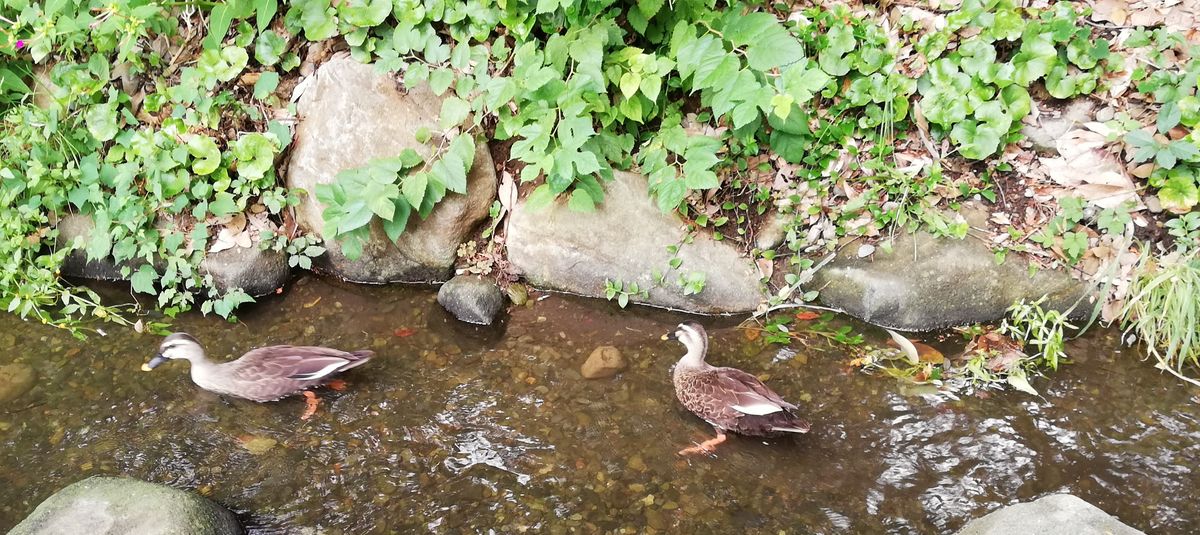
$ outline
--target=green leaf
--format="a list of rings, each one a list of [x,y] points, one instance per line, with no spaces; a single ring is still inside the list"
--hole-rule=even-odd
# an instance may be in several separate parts
[[[392,0],[344,0],[337,5],[339,13],[344,22],[363,28],[370,28],[381,24],[392,11]]]
[[[255,58],[261,65],[268,66],[274,65],[280,61],[283,55],[287,50],[287,42],[273,30],[265,30],[257,38],[255,42]]]
[[[432,92],[436,95],[441,96],[454,81],[454,74],[452,70],[447,68],[438,68],[429,73],[429,85]]]
[[[203,41],[204,48],[215,50],[219,48],[227,33],[232,22],[236,1],[218,3],[212,10],[209,19],[209,32]]]
[[[320,41],[337,35],[337,20],[334,14],[335,10],[330,6],[330,0],[306,0],[303,7],[300,23],[304,30],[305,38],[309,41]]]
[[[240,210],[231,193],[227,192],[218,192],[213,200],[209,204],[208,209],[211,214],[219,217],[240,211]]]
[[[253,90],[253,96],[257,99],[262,100],[273,93],[278,86],[280,79],[279,73],[271,71],[265,71],[261,73],[259,78],[255,84]]]
[[[273,166],[275,156],[279,150],[279,144],[272,134],[249,133],[241,136],[233,145],[232,150],[234,156],[237,160],[237,170],[239,176],[251,179],[263,178]]]
[[[412,208],[404,198],[397,198],[392,201],[394,205],[394,212],[391,220],[383,220],[382,225],[385,233],[393,243],[397,241],[406,228],[407,222],[411,214]]]
[[[1200,203],[1200,191],[1194,178],[1184,173],[1172,173],[1157,194],[1163,208],[1174,213],[1187,213]]]
[[[426,189],[428,186],[428,174],[423,172],[408,175],[402,184],[401,189],[404,196],[410,205],[415,206],[420,206],[425,195]]]
[[[539,212],[551,206],[556,196],[548,184],[542,184],[533,190],[525,200],[526,208],[533,212]]]
[[[130,280],[133,290],[137,292],[149,294],[156,294],[155,283],[158,279],[159,275],[151,265],[147,264],[143,264],[139,269],[132,274]]]
[[[278,5],[277,0],[255,0],[254,5],[254,10],[256,13],[256,27],[261,32],[266,31],[275,15],[277,11]]]
[[[84,115],[85,122],[88,130],[97,141],[104,142],[110,141],[117,135],[118,129],[118,117],[116,104],[98,104],[90,106]]]
[[[1179,124],[1182,117],[1182,112],[1178,103],[1174,101],[1169,101],[1162,104],[1157,117],[1156,125],[1159,132],[1164,134],[1170,131],[1174,127]]]
[[[442,129],[445,130],[461,125],[467,118],[471,111],[471,105],[464,100],[456,96],[448,96],[442,103],[441,112],[439,116],[439,122]],[[419,205],[419,202],[415,202],[414,205]]]
[[[189,140],[187,145],[188,151],[194,159],[191,169],[196,175],[208,175],[217,169],[221,162],[221,152],[217,144],[212,138],[205,136],[198,135]]]
[[[576,188],[571,194],[568,203],[568,208],[573,211],[578,212],[589,213],[595,211],[595,201],[588,192],[580,188]]]
[[[1023,370],[1015,370],[1008,375],[1006,379],[1009,385],[1019,391],[1035,396],[1039,395],[1037,391],[1031,385],[1028,381]]]

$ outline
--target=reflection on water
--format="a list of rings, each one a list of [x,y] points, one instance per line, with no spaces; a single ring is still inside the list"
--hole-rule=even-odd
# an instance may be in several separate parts
[[[436,305],[434,292],[423,288],[364,288],[304,279],[287,293],[249,312],[238,325],[192,315],[178,320],[177,327],[199,337],[214,358],[232,358],[256,346],[283,343],[374,349],[379,358],[345,375],[350,387],[342,392],[323,391],[319,415],[303,423],[301,397],[263,405],[220,397],[194,388],[182,363],[170,363],[149,374],[136,371],[158,344],[158,338],[122,330],[81,343],[58,331],[0,316],[0,366],[21,362],[37,372],[34,388],[0,409],[0,529],[8,529],[53,491],[92,474],[121,474],[198,491],[234,509],[259,533],[498,532],[680,532],[945,533],[1000,505],[1062,491],[1075,493],[1137,528],[1156,533],[1187,533],[1200,516],[1192,491],[1200,481],[1192,469],[1200,458],[1200,428],[1190,390],[1115,349],[1115,338],[1097,332],[1071,346],[1077,362],[1036,383],[1044,398],[1015,393],[957,400],[911,392],[892,380],[852,373],[838,351],[772,347],[748,340],[726,320],[712,320],[712,362],[770,375],[770,385],[808,410],[814,429],[809,435],[771,440],[734,438],[713,458],[678,459],[675,451],[708,435],[709,428],[677,406],[668,373],[682,348],[657,339],[682,317],[648,310],[616,311],[607,303],[554,296],[513,313],[502,327],[479,328],[454,322]],[[616,345],[631,367],[614,379],[585,381],[577,371],[584,358],[598,345]]]

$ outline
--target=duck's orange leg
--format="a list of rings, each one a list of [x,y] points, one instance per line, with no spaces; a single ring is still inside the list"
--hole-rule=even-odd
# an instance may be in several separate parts
[[[678,452],[679,455],[689,455],[701,453],[711,454],[715,452],[716,446],[722,443],[727,439],[727,435],[721,430],[717,430],[717,437],[705,441],[692,447],[686,448]]]
[[[316,412],[319,404],[321,400],[312,391],[304,391],[303,393],[305,397],[306,408],[300,419],[303,420],[307,420],[313,416]]]

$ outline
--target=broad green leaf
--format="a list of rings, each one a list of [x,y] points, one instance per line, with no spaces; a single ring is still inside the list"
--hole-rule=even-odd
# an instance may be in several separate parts
[[[198,135],[188,141],[187,147],[188,151],[194,159],[191,168],[194,173],[198,175],[208,175],[217,169],[221,162],[221,152],[216,142],[211,138],[206,136]]]
[[[155,283],[160,277],[153,267],[148,264],[143,264],[139,269],[132,274],[130,280],[133,290],[137,292],[149,294],[156,294]]]
[[[343,0],[338,5],[338,11],[343,21],[352,25],[364,28],[374,27],[382,23],[392,11],[392,0]]]
[[[392,201],[394,205],[394,212],[391,220],[383,220],[382,225],[385,233],[392,242],[396,242],[399,238],[406,228],[407,222],[411,214],[412,208],[404,198],[397,198]]]
[[[428,184],[428,174],[423,172],[418,172],[405,177],[401,187],[401,191],[411,206],[420,206],[424,198]]]
[[[538,212],[543,210],[552,205],[555,198],[555,194],[548,184],[542,184],[533,190],[525,200],[526,208],[533,212]]]
[[[280,61],[283,55],[287,50],[287,42],[273,30],[266,30],[259,35],[255,42],[255,58],[261,65],[268,66],[274,65]]]
[[[467,118],[471,110],[470,104],[464,100],[456,96],[450,96],[443,100],[439,120],[440,125],[443,130],[448,130],[453,127],[461,125]],[[413,205],[419,205],[419,202],[414,202]]]
[[[261,100],[272,94],[278,86],[280,79],[279,73],[271,71],[263,71],[253,87],[253,94],[254,98]]]
[[[1162,188],[1158,190],[1157,195],[1163,208],[1174,213],[1187,213],[1200,204],[1200,191],[1194,178],[1184,173],[1172,173],[1172,175],[1167,179]]]
[[[429,74],[429,85],[431,90],[434,94],[439,96],[443,94],[446,90],[454,81],[454,74],[452,70],[444,67],[435,69]]]
[[[237,169],[239,176],[254,179],[263,178],[273,166],[275,156],[279,149],[278,143],[272,134],[250,133],[241,136],[234,144],[232,148],[233,155],[237,160]]]
[[[110,141],[117,135],[118,129],[118,116],[116,104],[96,104],[89,107],[84,115],[85,122],[88,130],[97,141],[104,142]]]
[[[1168,132],[1177,125],[1179,124],[1182,117],[1182,112],[1178,103],[1174,101],[1164,102],[1158,113],[1156,124],[1158,131],[1164,134]]]
[[[309,41],[320,41],[337,35],[337,20],[334,15],[335,9],[330,6],[330,0],[306,0],[301,15],[301,25],[304,30],[305,38]]]
[[[240,210],[231,193],[227,192],[218,192],[208,206],[209,212],[218,217],[240,211]]]
[[[571,193],[568,203],[568,207],[571,211],[589,213],[595,211],[595,202],[587,191],[577,188]]]

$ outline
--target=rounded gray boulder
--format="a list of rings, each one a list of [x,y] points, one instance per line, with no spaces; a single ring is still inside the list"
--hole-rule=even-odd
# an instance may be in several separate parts
[[[438,293],[437,300],[443,307],[461,321],[469,323],[484,325],[490,325],[498,313],[503,309],[505,298],[503,293],[495,283],[477,276],[459,275],[442,285]]]
[[[122,535],[129,534],[150,535],[233,535],[243,533],[232,513],[204,497],[169,487],[127,478],[96,476],[70,485],[45,500],[23,521],[12,530],[8,535]]]

